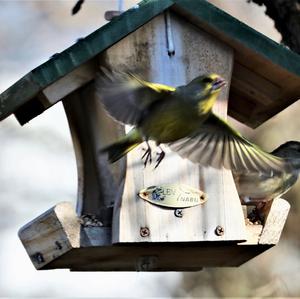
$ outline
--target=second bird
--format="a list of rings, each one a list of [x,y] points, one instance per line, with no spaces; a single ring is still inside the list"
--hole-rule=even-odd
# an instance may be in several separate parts
[[[271,154],[286,160],[286,163],[290,164],[290,171],[283,171],[280,173],[274,174],[272,177],[267,175],[254,173],[237,173],[233,172],[233,175],[238,192],[243,202],[260,206],[267,202],[284,194],[295,184],[298,178],[300,170],[300,142],[294,141],[290,141],[281,145],[273,151],[272,150]]]
[[[97,81],[98,96],[109,114],[116,120],[124,124],[135,126],[129,133],[119,140],[103,149],[102,152],[107,152],[110,162],[116,161],[143,142],[147,142],[148,148],[145,154],[145,164],[151,160],[151,150],[147,140],[154,140],[158,146],[162,143],[167,145],[182,157],[205,166],[211,166],[217,168],[225,167],[236,172],[249,172],[271,174],[284,171],[284,169],[289,167],[284,159],[267,153],[243,137],[223,120],[213,113],[212,109],[222,88],[226,83],[224,79],[216,74],[201,75],[186,85],[175,87],[145,81],[133,74],[126,72],[112,71],[102,68]],[[161,151],[156,166],[160,163],[165,153]]]

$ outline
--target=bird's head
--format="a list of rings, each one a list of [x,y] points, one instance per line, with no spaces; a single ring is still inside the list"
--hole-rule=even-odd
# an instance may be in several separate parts
[[[209,112],[212,108],[216,100],[218,95],[222,88],[226,85],[226,81],[220,76],[216,74],[212,73],[213,74],[207,74],[196,78],[190,82],[187,86],[189,91],[192,91],[194,102],[196,100],[200,114]]]
[[[217,74],[213,73],[211,74],[207,74],[196,78],[189,83],[192,85],[198,85],[199,89],[207,93],[215,93],[220,91],[222,87],[226,85],[226,81],[220,76]]]
[[[300,158],[300,142],[296,141],[289,141],[281,145],[272,152],[272,154],[280,157],[287,158]]]

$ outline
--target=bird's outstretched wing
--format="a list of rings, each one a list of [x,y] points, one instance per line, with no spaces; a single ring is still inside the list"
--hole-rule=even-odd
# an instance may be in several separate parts
[[[126,72],[112,71],[101,66],[101,71],[97,77],[96,82],[97,95],[100,99],[108,113],[116,120],[125,124],[136,125],[140,119],[144,110],[155,101],[163,99],[165,95],[170,93],[176,90],[176,88],[161,84],[147,82],[130,73]]]
[[[256,145],[251,143],[232,128],[223,120],[213,114],[203,123],[199,125],[199,129],[189,136],[169,144],[171,150],[176,151],[179,155],[203,166],[211,166],[215,168],[225,168],[230,169],[236,173],[254,172],[272,176],[277,173],[281,173],[288,170],[291,171],[288,161],[265,152]]]

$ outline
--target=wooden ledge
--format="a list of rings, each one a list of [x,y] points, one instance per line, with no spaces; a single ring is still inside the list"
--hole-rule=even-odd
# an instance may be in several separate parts
[[[203,242],[150,242],[126,244],[111,244],[111,228],[98,226],[100,224],[85,223],[77,216],[71,204],[67,202],[60,203],[33,220],[19,230],[19,236],[35,268],[39,270],[62,268],[67,268],[73,271],[197,271],[205,267],[219,267],[238,266],[277,244],[289,211],[289,205],[284,199],[274,199],[264,225],[246,225],[248,241],[241,243],[223,241]]]

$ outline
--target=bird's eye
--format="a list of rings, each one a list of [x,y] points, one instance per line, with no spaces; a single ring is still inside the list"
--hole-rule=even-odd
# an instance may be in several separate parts
[[[202,81],[204,83],[212,83],[213,81],[213,79],[209,77],[205,77]]]

